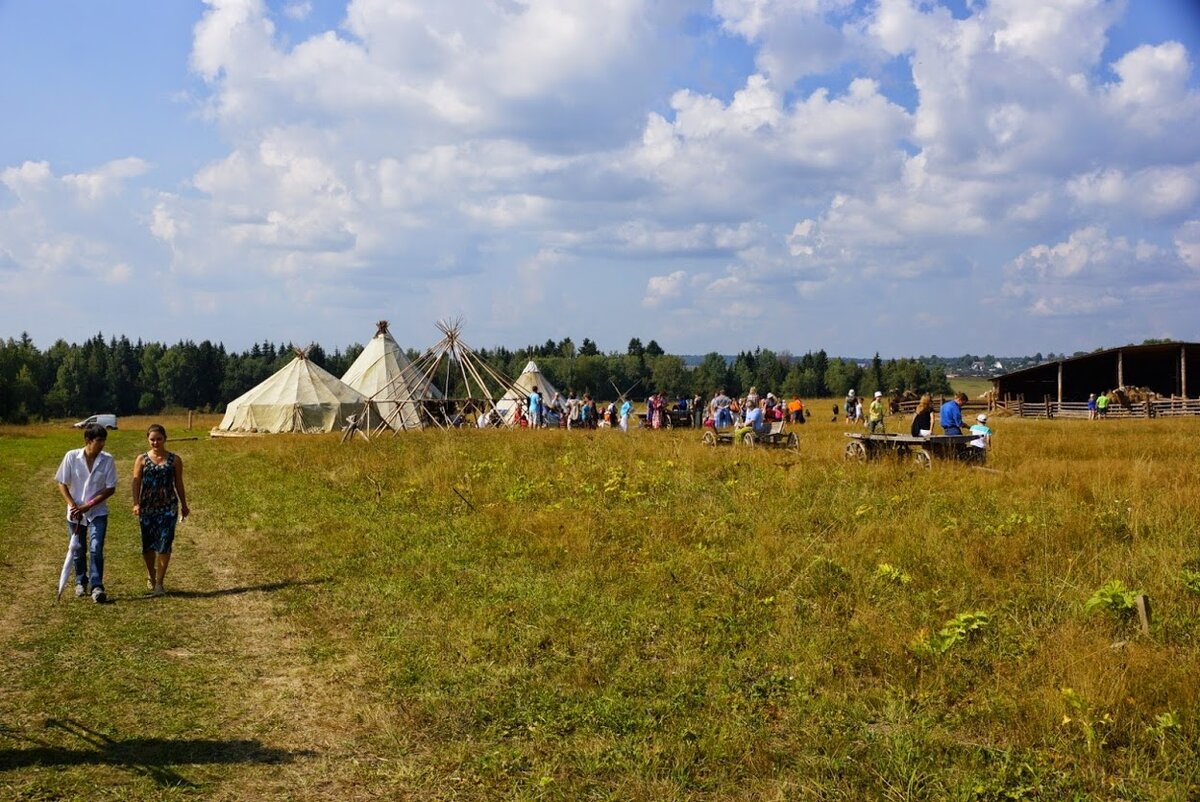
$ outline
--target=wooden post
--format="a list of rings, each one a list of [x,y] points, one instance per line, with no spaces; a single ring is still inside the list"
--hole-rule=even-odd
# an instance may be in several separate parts
[[[1117,369],[1117,387],[1123,388],[1125,385],[1123,377],[1123,350],[1118,350]]]
[[[1044,398],[1045,415],[1047,419],[1052,419],[1051,408],[1051,404],[1050,397],[1047,393]],[[1061,366],[1060,369],[1061,372]]]
[[[1064,362],[1060,360],[1058,364],[1057,381],[1057,399],[1060,404],[1063,399],[1063,368]]]
[[[1181,390],[1181,395],[1187,398],[1187,385],[1186,362],[1186,346],[1181,346],[1180,355],[1180,368]]]
[[[1135,602],[1141,630],[1144,635],[1150,636],[1151,614],[1151,605],[1148,596],[1144,594],[1140,594],[1135,597]]]
[[[193,410],[188,410],[188,421],[187,428],[189,431],[192,429],[193,419]]]

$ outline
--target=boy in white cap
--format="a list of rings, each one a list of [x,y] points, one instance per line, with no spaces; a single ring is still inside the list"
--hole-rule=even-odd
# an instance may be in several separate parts
[[[970,427],[970,433],[976,436],[976,439],[972,440],[969,445],[976,448],[984,450],[990,448],[990,438],[993,432],[987,425],[988,415],[981,413],[976,416],[977,422]]]

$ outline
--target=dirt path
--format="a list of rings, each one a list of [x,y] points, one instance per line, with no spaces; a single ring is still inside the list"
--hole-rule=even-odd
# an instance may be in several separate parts
[[[136,673],[166,662],[184,666],[207,687],[200,688],[217,719],[201,733],[171,733],[152,719],[123,730],[109,718],[106,737],[131,740],[198,741],[257,744],[274,758],[249,753],[245,759],[174,765],[168,752],[162,762],[171,775],[201,786],[206,800],[380,798],[407,771],[394,754],[387,760],[377,756],[385,713],[379,696],[355,681],[361,674],[354,665],[319,663],[310,656],[314,645],[276,609],[276,594],[292,586],[319,583],[320,579],[265,578],[249,559],[247,546],[233,534],[205,528],[203,512],[180,528],[167,585],[172,594],[162,599],[148,599],[136,549],[133,521],[122,521],[119,533],[110,525],[106,557],[106,584],[115,606],[101,612],[75,597],[70,586],[57,606],[52,591],[65,547],[65,527],[58,526],[59,504],[39,485],[17,500],[21,523],[10,523],[2,539],[0,604],[0,737],[0,789],[45,790],[47,762],[22,769],[18,751],[40,742],[61,750],[88,750],[88,742],[46,729],[56,707],[68,707],[76,691],[69,676],[54,676],[47,687],[32,688],[27,667],[35,662],[68,662],[60,642],[52,647],[37,646],[41,632],[59,630],[68,644],[75,628],[107,627],[119,643],[124,627],[166,627],[184,634],[157,653],[133,658]],[[94,781],[129,785],[131,798],[154,798],[154,789],[137,777],[147,773],[109,760],[100,768],[68,769]],[[112,505],[111,517],[127,514],[122,494]],[[153,703],[132,700],[124,719]],[[23,528],[34,534],[23,540]]]
[[[323,578],[292,580],[257,575],[245,544],[228,533],[203,528],[190,520],[179,529],[178,565],[173,565],[168,587],[196,588],[198,598],[170,597],[164,600],[176,607],[198,602],[196,611],[224,633],[231,669],[220,691],[228,728],[234,736],[260,739],[265,745],[293,756],[279,765],[246,764],[238,768],[213,799],[284,798],[294,799],[377,798],[369,776],[381,761],[372,754],[368,723],[379,714],[378,703],[368,691],[353,684],[354,666],[316,666],[308,651],[314,646],[276,611],[272,595],[288,585],[319,585]]]

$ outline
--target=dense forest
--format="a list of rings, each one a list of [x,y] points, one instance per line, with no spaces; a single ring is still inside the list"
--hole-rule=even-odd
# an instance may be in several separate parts
[[[183,341],[170,345],[97,335],[78,345],[59,340],[44,352],[38,349],[26,333],[0,342],[0,420],[12,423],[112,412],[118,414],[153,414],[167,409],[223,412],[224,405],[274,373],[296,356],[293,345],[264,342],[240,353],[230,352],[220,343]],[[656,390],[674,398],[698,392],[707,397],[720,387],[738,395],[752,387],[804,398],[842,396],[848,389],[945,393],[950,389],[944,373],[913,359],[860,361],[828,357],[823,350],[798,356],[761,348],[737,354],[732,361],[715,352],[705,355],[698,365],[687,365],[681,356],[667,354],[654,340],[631,339],[625,351],[603,353],[586,337],[579,346],[569,338],[512,350],[503,347],[476,350],[481,357],[500,372],[515,378],[532,358],[555,387],[612,399],[622,392],[639,399]],[[340,378],[363,349],[359,344],[331,354],[315,344],[306,348],[307,358]]]

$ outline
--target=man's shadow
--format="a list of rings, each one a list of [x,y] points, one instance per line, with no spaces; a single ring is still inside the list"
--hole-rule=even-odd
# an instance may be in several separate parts
[[[174,770],[175,766],[209,764],[253,764],[276,765],[315,755],[310,751],[292,751],[268,747],[256,740],[240,739],[217,740],[199,739],[134,738],[122,740],[113,739],[72,720],[48,719],[45,724],[46,729],[58,729],[84,742],[85,746],[74,748],[56,745],[0,727],[0,738],[9,738],[34,744],[23,748],[0,749],[0,772],[33,767],[65,767],[87,765],[107,765],[126,769],[149,778],[161,786],[190,787],[195,785]]]

